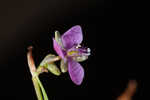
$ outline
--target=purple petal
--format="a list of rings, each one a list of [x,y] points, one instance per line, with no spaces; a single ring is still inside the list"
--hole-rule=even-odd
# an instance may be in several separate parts
[[[82,42],[83,38],[81,27],[78,25],[77,25],[73,27],[63,34],[61,38],[62,40],[62,42],[65,48],[68,49],[72,48],[74,45],[79,44]]]
[[[59,56],[63,59],[64,57],[64,55],[60,45],[58,44],[54,38],[53,39],[53,45],[54,49]]]
[[[68,68],[69,74],[71,78],[71,79],[76,85],[80,85],[82,83],[84,75],[84,70],[81,65],[77,62],[71,59],[68,59]]]

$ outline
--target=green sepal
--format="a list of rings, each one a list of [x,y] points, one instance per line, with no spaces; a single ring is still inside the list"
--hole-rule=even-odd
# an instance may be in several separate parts
[[[42,61],[40,64],[40,67],[44,67],[44,68],[48,69],[48,71],[55,75],[59,76],[61,73],[59,69],[54,63],[58,57],[59,56],[56,56],[52,54],[48,54]]]
[[[60,33],[57,31],[55,31],[55,39],[58,44],[63,48],[63,46]]]
[[[68,67],[67,62],[64,62],[63,58],[62,60],[61,58],[60,66],[61,72],[65,73],[66,71],[67,73]]]
[[[59,76],[61,73],[59,69],[56,65],[57,64],[52,63],[50,64],[46,64],[45,67],[53,74],[57,76]]]

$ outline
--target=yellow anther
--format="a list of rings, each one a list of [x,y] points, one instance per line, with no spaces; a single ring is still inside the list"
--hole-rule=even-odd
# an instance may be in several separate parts
[[[76,54],[79,52],[77,51],[71,51],[67,52],[67,55],[72,56],[70,55]]]

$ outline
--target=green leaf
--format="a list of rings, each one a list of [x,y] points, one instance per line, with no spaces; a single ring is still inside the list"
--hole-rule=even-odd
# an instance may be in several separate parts
[[[84,61],[88,59],[88,56],[80,56],[76,57],[73,57],[74,60],[78,62],[80,62]]]
[[[51,64],[47,64],[46,67],[49,71],[55,75],[59,76],[61,73],[58,67],[53,63]]]
[[[67,73],[67,68],[68,68],[67,64],[68,63],[63,61],[65,60],[61,59],[60,66],[61,72],[65,73],[66,71]]]

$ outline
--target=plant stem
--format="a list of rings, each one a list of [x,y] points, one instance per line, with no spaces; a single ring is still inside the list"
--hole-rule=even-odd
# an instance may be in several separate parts
[[[44,88],[38,76],[40,76],[38,75],[44,72],[48,72],[48,71],[45,67],[44,69],[44,65],[43,67],[39,66],[38,66],[37,70],[36,68],[33,57],[32,56],[32,51],[33,47],[31,46],[27,49],[29,50],[27,54],[27,58],[29,67],[32,77],[33,84],[35,89],[38,100],[43,100],[43,96],[44,98],[44,100],[48,100],[48,97]],[[61,59],[58,55],[57,57],[50,62],[51,63],[52,63]]]
[[[37,68],[37,70],[36,70],[38,74],[39,75],[44,72],[48,72],[47,68],[44,66],[40,66],[40,64]],[[61,60],[62,59],[58,56],[56,56],[55,59],[50,59],[52,60],[47,63],[50,63],[48,64],[53,63],[57,61]]]
[[[36,69],[32,55],[32,51],[33,47],[31,45],[29,48],[28,46],[28,51],[27,56],[28,64],[30,71],[33,77],[34,73],[35,71],[36,73]]]
[[[27,54],[27,58],[29,67],[32,77],[32,79],[36,93],[38,100],[43,100],[43,96],[44,98],[44,100],[48,100],[48,98],[44,89],[38,77],[38,75],[35,65],[34,60],[32,56],[32,51],[33,47],[31,46],[27,49],[29,50]],[[42,97],[41,91],[42,90],[43,95]]]
[[[36,78],[34,76],[32,79],[33,83],[36,93],[38,100],[43,100],[43,98],[41,92],[40,87]]]
[[[39,78],[37,76],[36,78],[37,80],[41,89],[43,94],[44,100],[48,100],[48,97],[44,88]]]

